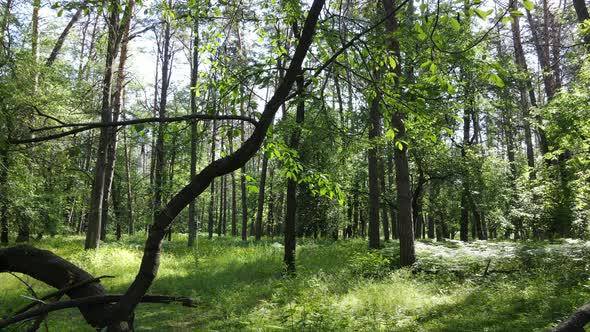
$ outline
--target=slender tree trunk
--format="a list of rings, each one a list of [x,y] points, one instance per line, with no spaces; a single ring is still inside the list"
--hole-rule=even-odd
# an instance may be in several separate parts
[[[131,21],[131,17],[135,1],[131,0],[127,5],[126,12],[124,16],[121,34],[116,36],[117,40],[120,40],[121,47],[116,80],[115,92],[113,96],[113,102],[112,121],[117,122],[121,113],[123,96],[124,94],[125,69],[128,52],[128,38]],[[109,143],[107,153],[106,175],[105,180],[102,206],[101,221],[101,239],[106,241],[106,229],[109,218],[109,200],[115,168],[117,144],[117,127],[111,127],[110,132]]]
[[[287,273],[291,274],[295,273],[296,229],[297,190],[297,181],[290,178],[287,182],[286,213],[284,230],[285,244],[284,265],[285,263]],[[297,126],[291,136],[289,146],[292,150],[298,150],[300,143],[300,126],[303,124],[305,116],[305,102],[302,98],[297,102],[296,120]],[[296,82],[297,86],[297,90],[300,94],[303,93],[304,87],[304,80],[303,73],[299,73]]]
[[[237,230],[237,188],[235,176],[235,172],[231,172],[231,182],[232,190],[231,203],[232,207],[231,208],[232,214],[231,219],[232,217],[231,233],[233,237],[236,237],[238,233]],[[230,139],[229,148],[230,154],[233,154],[233,136],[230,135]]]
[[[242,222],[241,233],[242,241],[247,241],[248,212],[248,208],[247,203],[248,200],[246,186],[246,175],[247,177],[246,168],[246,163],[241,168],[241,194],[242,216]],[[241,139],[242,143],[245,142],[244,133],[244,125],[242,121],[241,126]],[[243,107],[242,105],[242,110],[241,114],[244,115]]]
[[[112,198],[113,210],[116,221],[116,233],[115,231],[116,240],[119,241],[122,235],[122,227],[123,215],[121,207],[121,190],[122,192],[121,184],[121,180],[119,176],[115,176],[113,179],[113,187]]]
[[[359,189],[358,182],[355,182],[355,185],[353,195],[353,211],[354,209],[353,216],[353,235],[354,237],[358,237],[360,233],[359,232],[359,198],[358,191]]]
[[[263,232],[262,231],[263,226],[262,223],[262,219],[263,215],[265,194],[266,176],[268,165],[268,154],[264,153],[262,164],[262,168],[260,178],[259,190],[258,195],[258,206],[256,218],[255,237],[256,241],[260,240]]]
[[[84,80],[89,80],[90,70],[91,65],[96,59],[96,43],[97,37],[100,32],[100,28],[98,24],[99,18],[100,20],[100,15],[97,14],[94,20],[93,27],[90,40],[88,52],[88,59],[85,65],[82,69],[83,76]]]
[[[368,158],[369,202],[369,249],[378,249],[380,245],[380,233],[379,229],[380,221],[379,215],[380,205],[380,189],[379,182],[380,178],[379,169],[379,165],[380,161],[378,155],[378,149],[376,145],[381,135],[381,121],[380,104],[382,96],[380,91],[376,91],[376,96],[371,102],[369,114],[370,123],[369,138],[371,145],[367,152]],[[379,82],[380,73],[375,72],[375,81]]]
[[[463,180],[463,184],[461,200],[460,240],[465,242],[469,241],[469,212],[468,197],[470,192],[469,183],[469,175],[465,172]],[[464,107],[463,122],[463,142],[461,148],[461,156],[465,165],[467,162],[467,152],[470,146],[470,134],[471,112],[471,88],[467,86],[466,97],[466,103]]]
[[[401,144],[400,148],[394,148],[394,155],[396,174],[396,180],[399,214],[398,213],[400,245],[400,262],[402,266],[412,265],[416,261],[414,243],[414,231],[412,222],[411,201],[411,191],[409,173],[409,166],[407,153],[408,145],[402,141],[406,139],[405,114],[398,110],[394,114],[391,121],[393,128],[397,130],[396,137]],[[389,35],[388,44],[388,49],[397,59],[401,59],[399,41],[394,37],[398,29],[399,25],[395,15],[391,15],[387,20],[386,25],[386,29]],[[395,0],[382,0],[383,9],[386,14],[392,13],[395,7]],[[401,64],[399,64],[393,69],[397,77],[396,85],[400,84],[397,80],[402,76]]]
[[[531,80],[527,77],[525,82],[520,83],[520,105],[524,121],[524,131],[527,160],[527,164],[530,171],[530,179],[536,179],[534,157],[534,152],[532,140],[530,117],[529,90],[528,83]],[[512,30],[513,44],[515,52],[515,61],[520,70],[524,75],[528,75],[527,65],[521,39],[519,16],[512,15],[512,23],[511,28]],[[518,10],[518,2],[514,0],[511,4],[511,10]]]
[[[224,211],[225,193],[225,181],[226,177],[222,176],[219,180],[219,207],[218,205],[219,211],[217,221],[217,232],[219,238],[222,234],[223,218]],[[219,152],[222,156],[224,152],[224,136],[222,135],[220,139]],[[220,125],[223,126],[223,121]]]
[[[285,220],[283,212],[283,209],[285,197],[285,191],[281,190],[279,194],[277,208],[277,212],[275,220],[277,221],[276,229],[275,233],[278,235],[280,234],[284,234],[284,225],[283,221]]]
[[[7,194],[7,184],[9,164],[9,154],[7,149],[0,148],[0,243],[7,244],[9,240],[8,210],[8,206],[9,204]]]
[[[228,192],[227,187],[228,177],[224,175],[223,180],[223,185],[222,189],[223,195],[222,194],[223,200],[223,205],[222,212],[223,210],[222,219],[222,233],[224,236],[227,235],[227,210],[228,212],[227,205],[228,201],[227,194]]]
[[[387,242],[390,238],[390,230],[389,226],[388,213],[389,205],[386,199],[386,186],[387,186],[385,178],[385,169],[384,165],[385,161],[381,158],[379,158],[379,164],[380,190],[381,200],[380,204],[381,208],[381,215],[382,225],[384,232],[384,240]],[[385,152],[386,148],[381,149],[381,151]]]
[[[4,8],[4,12],[2,17],[2,21],[0,23],[0,44],[5,51],[8,51],[8,47],[5,43],[5,38],[7,30],[8,31],[10,19],[13,0],[7,0]]]
[[[266,231],[267,236],[271,237],[271,240],[274,236],[274,202],[273,183],[274,173],[274,169],[275,168],[271,167],[269,177],[269,181],[270,185],[269,190],[269,195],[267,217],[267,233]]]
[[[388,198],[388,203],[390,211],[391,221],[391,239],[398,239],[399,230],[398,228],[398,224],[396,221],[396,214],[394,198],[395,195],[389,195]],[[394,153],[392,149],[391,151],[392,145],[387,147],[388,150],[386,154],[387,156],[388,180],[388,184],[390,188],[395,188],[396,185],[394,177],[395,174],[394,169],[393,157]]]
[[[210,186],[210,198],[208,218],[208,238],[213,239],[214,216],[215,206],[214,207],[215,201],[215,181],[213,180]],[[217,125],[217,121],[214,120],[213,123],[211,138],[211,147],[210,152],[211,158],[211,162],[215,162],[215,149],[216,141]]]
[[[133,235],[135,232],[133,212],[133,202],[131,184],[130,166],[131,152],[127,142],[127,133],[125,128],[123,128],[124,149],[125,157],[125,171],[126,179],[127,201],[127,211],[128,233],[129,235]]]
[[[529,10],[526,10],[529,23],[531,27],[531,33],[537,56],[543,72],[543,78],[545,91],[548,101],[552,100],[556,91],[556,85],[551,66],[548,40],[544,40],[548,34],[548,28],[545,23],[542,30],[543,36],[543,40],[539,35],[539,31],[541,31],[538,26],[539,23],[534,19]]]
[[[155,148],[156,160],[154,168],[154,202],[153,200],[154,211],[153,220],[155,221],[161,207],[165,176],[165,160],[166,156],[165,145],[165,133],[167,127],[165,123],[160,123],[158,127],[158,133]],[[171,69],[170,64],[172,56],[171,49],[171,26],[167,21],[164,25],[162,41],[162,61],[161,82],[159,109],[159,118],[162,119],[166,118],[168,93],[170,73]]]
[[[39,12],[41,5],[41,0],[33,0],[32,26],[31,32],[32,36],[32,40],[31,45],[33,64],[34,68],[33,70],[34,74],[33,79],[33,94],[37,94],[39,79],[39,71],[37,67],[38,66],[39,52]]]
[[[90,202],[88,226],[86,232],[85,249],[98,249],[99,245],[101,228],[103,199],[107,167],[107,151],[112,129],[105,127],[100,130],[99,143],[97,154],[97,158]],[[109,20],[109,24],[106,59],[103,79],[101,111],[101,121],[105,123],[112,122],[111,87],[114,60],[116,57],[118,49],[117,41],[118,11],[118,4],[116,0],[113,4]]]
[[[191,88],[196,88],[198,77],[199,55],[199,49],[200,45],[199,36],[199,20],[198,9],[196,14],[192,19],[194,20],[193,29],[192,54],[191,79]],[[191,147],[190,178],[192,179],[196,175],[197,153],[197,122],[193,121],[191,124]],[[188,244],[189,248],[193,246],[197,235],[197,224],[195,220],[195,202],[193,199],[189,205],[188,218],[189,225]],[[196,91],[191,90],[190,95],[190,108],[191,114],[197,114],[197,100]]]
[[[81,16],[82,12],[86,7],[86,0],[83,0],[79,7],[66,26],[58,38],[45,64],[47,67],[51,67],[56,59],[71,29],[77,22]]]

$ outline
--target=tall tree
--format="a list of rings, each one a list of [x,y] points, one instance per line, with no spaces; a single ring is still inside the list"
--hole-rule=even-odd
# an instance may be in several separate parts
[[[511,27],[514,51],[515,61],[520,71],[525,77],[523,81],[519,83],[520,101],[520,105],[523,117],[525,142],[527,159],[527,164],[530,170],[530,179],[536,179],[535,168],[534,153],[531,130],[529,91],[529,75],[523,47],[520,29],[520,16],[512,14],[512,20]],[[511,9],[513,13],[518,11],[518,1],[511,1]]]
[[[394,149],[394,156],[396,176],[396,183],[398,207],[398,217],[400,245],[400,262],[402,266],[412,265],[416,261],[414,242],[414,233],[411,208],[411,193],[408,158],[407,154],[408,148],[406,138],[405,114],[398,108],[392,116],[391,123],[396,132],[396,138],[399,142],[398,146]],[[386,29],[388,33],[387,38],[387,48],[396,59],[401,59],[400,46],[399,42],[396,37],[399,26],[397,18],[395,14],[397,10],[394,0],[382,0],[384,12],[387,16]],[[393,70],[396,75],[396,85],[399,85],[399,78],[403,76],[401,65],[399,62]]]
[[[117,31],[117,37],[120,48],[117,75],[115,82],[115,91],[112,98],[113,107],[112,114],[112,122],[118,122],[123,106],[124,88],[126,76],[125,72],[126,63],[128,56],[128,40],[131,23],[131,18],[135,4],[135,0],[128,0],[121,26],[116,29],[122,29]],[[107,151],[106,171],[102,206],[101,221],[101,239],[106,240],[106,229],[109,219],[109,199],[111,192],[112,184],[114,176],[117,151],[117,127],[112,127],[110,132],[109,143]]]
[[[263,228],[262,220],[264,209],[265,192],[266,180],[266,176],[268,165],[268,154],[264,153],[263,157],[262,166],[260,174],[260,179],[258,197],[258,205],[256,218],[255,233],[255,238],[257,242],[262,238]]]
[[[172,53],[171,46],[171,22],[165,21],[163,28],[163,33],[161,37],[161,54],[162,56],[161,61],[162,65],[161,70],[161,83],[160,96],[158,110],[160,120],[164,120],[167,116],[168,91],[170,83]],[[164,186],[166,157],[165,144],[165,135],[167,126],[165,122],[160,122],[155,147],[154,185],[154,197],[153,201],[154,211],[154,221],[157,219],[158,212],[161,208]],[[168,3],[169,8],[173,7],[171,0]]]
[[[191,89],[196,89],[198,76],[199,58],[199,49],[200,45],[199,36],[199,7],[197,2],[196,12],[192,18],[193,22],[192,31],[193,36],[192,43],[191,81],[190,83]],[[190,170],[190,176],[191,180],[196,174],[197,154],[197,122],[194,120],[191,124],[191,142],[190,149],[191,153]],[[195,201],[191,201],[189,205],[188,218],[189,225],[188,246],[192,247],[198,232],[198,227],[195,218]],[[197,114],[197,100],[196,91],[190,90],[190,111],[192,115]]]
[[[379,229],[380,225],[379,212],[381,206],[380,201],[380,189],[379,184],[380,178],[379,169],[380,159],[378,156],[378,141],[381,136],[381,119],[380,106],[382,95],[381,91],[377,90],[369,108],[369,121],[370,123],[369,138],[372,144],[367,153],[368,157],[369,196],[369,248],[374,249],[378,249],[380,244],[380,234]],[[380,72],[374,71],[374,80],[379,83]]]
[[[86,232],[85,249],[98,249],[100,238],[102,214],[102,208],[105,184],[107,165],[107,151],[112,130],[112,127],[103,127],[100,131],[97,154],[96,165],[94,169],[94,177],[90,199],[88,221]],[[102,85],[101,120],[104,124],[112,122],[112,104],[111,91],[113,70],[113,66],[118,50],[118,46],[117,29],[119,21],[119,4],[118,0],[112,0],[111,3],[108,24],[108,33],[107,48]]]

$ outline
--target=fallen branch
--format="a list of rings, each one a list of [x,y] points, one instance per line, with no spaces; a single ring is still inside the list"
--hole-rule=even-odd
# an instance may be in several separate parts
[[[79,282],[44,296],[37,301],[45,301],[55,297],[60,297],[77,288],[82,287],[86,285],[91,283],[98,282],[102,279],[107,278],[113,278],[115,277],[106,275],[94,278]],[[15,314],[19,314],[25,312],[29,310],[35,306],[41,304],[45,304],[41,302],[33,302],[16,311]]]
[[[6,319],[0,320],[0,329],[4,328],[15,323],[55,311],[87,305],[107,304],[116,303],[122,298],[123,294],[110,294],[112,295],[93,296],[63,301],[39,306],[38,308],[18,314]],[[196,300],[190,298],[162,295],[144,295],[139,302],[143,303],[151,303],[172,304],[177,303],[187,307],[196,307],[198,303]]]
[[[584,326],[590,322],[590,302],[582,306],[578,310],[571,314],[568,318],[553,329],[548,331],[553,332],[585,332]]]
[[[70,262],[56,255],[49,251],[40,249],[27,245],[19,245],[17,246],[0,249],[0,272],[15,272],[22,273],[41,281],[57,289],[65,289],[65,293],[73,300],[81,298],[106,296],[106,292],[100,283],[89,283],[73,288],[69,287],[81,283],[87,280],[94,279],[94,277]],[[99,326],[103,323],[107,309],[103,303],[79,306],[80,311],[90,326]]]

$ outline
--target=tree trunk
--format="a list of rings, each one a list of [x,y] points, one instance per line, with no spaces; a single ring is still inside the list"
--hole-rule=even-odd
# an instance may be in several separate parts
[[[116,222],[116,233],[115,231],[116,240],[119,241],[122,235],[122,228],[123,214],[121,210],[121,180],[119,176],[114,176],[113,181],[112,200],[113,210]]]
[[[241,176],[240,179],[240,188],[242,193],[241,198],[242,196],[242,241],[248,240],[248,192],[246,189],[246,165],[245,162],[240,171]],[[242,128],[241,132],[242,140],[242,145],[245,141],[244,136],[244,122],[241,123]]]
[[[523,117],[527,163],[530,173],[530,178],[535,179],[536,177],[534,159],[534,152],[532,140],[530,117],[529,90],[528,83],[531,80],[527,77],[525,82],[519,83],[520,97],[520,105]],[[521,40],[519,16],[512,15],[512,22],[511,26],[512,32],[513,44],[515,52],[515,61],[520,70],[523,74],[528,76],[528,70],[524,51]],[[511,4],[511,10],[518,10],[518,2],[514,0]]]
[[[284,263],[286,266],[286,272],[290,274],[294,274],[296,269],[295,264],[296,238],[296,219],[297,197],[297,181],[290,178],[287,181],[286,213],[284,231],[285,242]],[[305,115],[305,101],[302,97],[297,103],[296,120],[297,126],[292,133],[289,144],[289,148],[298,151],[300,144],[300,128],[304,121]],[[296,80],[297,86],[297,90],[301,95],[304,90],[304,80],[303,73],[299,72]]]
[[[369,249],[378,249],[380,245],[380,232],[379,228],[380,222],[379,214],[380,206],[380,188],[379,179],[380,181],[379,167],[380,159],[379,161],[377,145],[378,141],[381,136],[381,121],[380,104],[382,97],[380,91],[376,91],[376,96],[371,102],[369,113],[369,120],[370,124],[369,135],[370,147],[367,152],[368,158],[369,205]],[[378,83],[380,75],[377,71],[374,78]]]
[[[135,229],[133,215],[133,202],[131,185],[130,166],[131,152],[129,147],[127,143],[127,133],[125,127],[123,130],[125,160],[126,189],[127,191],[127,211],[128,233],[129,235],[133,235],[135,233]]]
[[[199,59],[199,49],[200,45],[199,36],[199,17],[198,13],[191,18],[194,20],[193,28],[192,55],[191,76],[191,80],[190,84],[191,88],[197,87]],[[191,155],[190,170],[190,180],[196,175],[197,153],[197,122],[193,121],[191,124],[191,142],[190,151]],[[188,220],[188,246],[192,247],[198,234],[197,231],[198,228],[195,219],[195,202],[194,200],[189,203]],[[197,100],[196,91],[191,90],[190,95],[190,111],[192,115],[197,114]]]
[[[262,164],[262,168],[260,178],[258,197],[258,205],[256,219],[255,233],[255,237],[256,241],[260,240],[263,232],[262,231],[263,226],[262,223],[262,219],[263,215],[265,194],[266,176],[268,165],[268,154],[264,153]]]
[[[2,21],[0,23],[0,44],[3,48],[6,54],[8,54],[8,48],[5,43],[5,36],[7,31],[8,31],[10,19],[13,0],[7,0],[5,5],[4,12],[2,17]]]
[[[396,137],[401,146],[394,149],[394,155],[396,174],[397,198],[399,212],[398,216],[400,245],[400,262],[402,266],[412,265],[416,261],[414,243],[414,231],[412,222],[411,201],[411,193],[409,173],[409,167],[407,154],[408,146],[402,141],[406,139],[405,114],[397,110],[393,116],[391,121],[393,128],[397,130]],[[394,36],[398,29],[398,22],[395,15],[391,15],[387,20],[386,25],[386,29],[389,35],[388,44],[388,49],[397,59],[401,59],[399,43]],[[394,0],[382,0],[383,9],[386,14],[392,13],[395,8]],[[399,85],[398,79],[402,77],[401,64],[398,64],[394,69],[396,76],[396,85]]]
[[[384,241],[389,241],[390,237],[390,230],[389,225],[388,214],[389,204],[387,203],[386,192],[386,186],[387,186],[385,178],[385,173],[384,162],[383,158],[379,158],[379,166],[380,190],[381,200],[380,204],[381,208],[381,215],[382,225],[384,232]],[[381,151],[385,152],[386,150],[384,147]]]
[[[117,31],[116,39],[121,43],[120,56],[118,66],[115,90],[112,101],[113,102],[112,121],[114,122],[118,121],[121,111],[124,92],[125,74],[125,68],[128,52],[128,38],[131,20],[131,15],[135,2],[134,0],[128,2],[123,21],[122,30],[121,34]],[[106,241],[106,229],[109,218],[109,197],[111,192],[116,160],[117,138],[117,127],[111,127],[107,155],[106,173],[103,197],[101,219],[101,239]]]
[[[214,227],[215,195],[215,182],[213,178],[210,187],[210,198],[208,216],[208,238],[211,239],[213,238]],[[215,149],[216,141],[217,125],[217,121],[214,120],[213,123],[211,138],[211,147],[210,151],[211,159],[212,164],[215,160]]]
[[[391,219],[391,239],[398,239],[399,230],[398,228],[398,224],[396,221],[396,215],[394,197],[396,195],[388,195],[388,201]],[[388,184],[390,188],[394,188],[396,185],[394,177],[395,173],[394,170],[394,166],[393,157],[394,153],[391,146],[387,146],[387,164],[388,180]]]
[[[353,195],[353,211],[354,209],[353,216],[353,235],[354,237],[358,237],[360,233],[359,232],[359,217],[360,219],[359,210],[359,198],[358,191],[359,189],[358,182],[355,182],[355,185]]]
[[[98,150],[90,201],[88,226],[86,232],[85,249],[98,249],[100,238],[102,215],[102,208],[107,166],[107,151],[112,130],[110,127],[105,127],[100,130]],[[114,1],[109,19],[109,24],[106,59],[103,80],[101,110],[101,121],[105,123],[112,122],[111,88],[112,74],[113,72],[112,67],[118,51],[117,37],[118,15],[118,2]]]
[[[0,243],[7,244],[9,240],[8,210],[8,206],[9,204],[7,194],[7,184],[9,164],[9,154],[7,149],[0,148]]]
[[[31,22],[32,26],[31,30],[32,38],[31,46],[33,63],[33,95],[37,94],[39,79],[39,71],[37,67],[38,66],[39,52],[39,12],[41,5],[41,0],[33,0],[33,7],[32,20]]]
[[[238,233],[237,230],[237,186],[235,176],[235,172],[231,172],[231,182],[232,190],[231,203],[232,207],[231,208],[232,214],[231,219],[232,217],[232,223],[231,227],[232,227],[231,233],[233,237],[236,237]],[[230,154],[233,154],[233,136],[230,136],[230,141],[229,148]]]
[[[223,216],[224,211],[225,191],[225,176],[221,176],[219,180],[219,190],[218,199],[219,197],[218,207],[219,211],[217,221],[217,232],[219,238],[222,234]],[[220,143],[219,150],[220,155],[223,155],[224,137],[223,134],[220,139]],[[223,121],[220,125],[223,126]]]
[[[469,181],[469,174],[465,171],[463,177],[461,203],[460,240],[465,242],[469,241],[469,213],[468,198],[470,190]],[[471,105],[471,94],[470,87],[467,87],[466,96],[466,102],[464,106],[463,123],[463,140],[461,148],[461,156],[466,168],[467,166],[467,151],[471,145],[470,138]]]
[[[269,180],[270,185],[269,190],[269,195],[267,217],[267,230],[266,234],[272,239],[274,235],[275,231],[274,230],[274,200],[273,187],[274,169],[271,167],[270,171]]]
[[[47,67],[51,67],[56,59],[69,33],[71,29],[77,22],[81,16],[82,12],[86,7],[86,0],[84,0],[79,6],[77,10],[68,23],[58,38],[45,64]]]
[[[154,169],[154,195],[153,206],[154,212],[153,219],[155,223],[161,207],[165,176],[165,159],[166,153],[165,148],[164,135],[167,127],[165,123],[160,123],[158,127],[158,133],[156,141],[155,150],[156,157]],[[166,22],[163,29],[164,33],[162,39],[162,57],[161,86],[159,108],[159,119],[166,119],[167,105],[167,100],[170,74],[171,70],[170,65],[172,55],[170,43],[171,41],[171,27],[169,22]]]

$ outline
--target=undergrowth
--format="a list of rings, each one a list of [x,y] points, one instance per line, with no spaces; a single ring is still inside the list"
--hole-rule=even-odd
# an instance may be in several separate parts
[[[366,242],[359,240],[332,242],[304,240],[298,248],[298,274],[294,277],[282,276],[282,245],[272,240],[245,243],[233,238],[200,239],[198,249],[186,247],[186,238],[178,234],[172,241],[164,243],[161,268],[150,293],[190,296],[200,302],[198,308],[186,308],[176,305],[140,305],[136,317],[136,331],[464,331],[542,331],[554,325],[590,298],[590,243],[568,241],[559,243],[531,242],[520,244],[509,242],[476,242],[468,244],[453,241],[442,243],[427,241],[417,243],[418,263],[411,269],[398,269],[398,242],[390,242],[380,251],[368,251]],[[116,278],[101,281],[110,293],[122,293],[133,279],[141,260],[143,237],[137,236],[118,242],[109,242],[102,245],[98,253],[83,250],[83,239],[79,237],[58,237],[33,244],[39,247],[49,249],[78,265],[95,276],[112,274]],[[0,316],[5,317],[29,301],[27,288],[11,274],[0,274]],[[49,314],[48,327],[50,331],[93,331],[85,323],[76,309]],[[21,276],[41,295],[52,291],[49,287],[26,276]],[[25,326],[13,327],[18,332]]]

